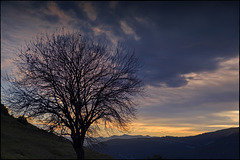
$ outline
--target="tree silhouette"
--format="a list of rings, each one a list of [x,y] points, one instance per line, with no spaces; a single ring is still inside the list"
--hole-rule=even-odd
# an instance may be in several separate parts
[[[20,50],[15,61],[16,69],[13,75],[8,76],[7,80],[11,83],[11,87],[5,91],[5,100],[10,108],[17,113],[40,119],[52,129],[54,127],[61,131],[62,135],[70,135],[72,139],[72,145],[76,152],[78,160],[84,158],[83,144],[85,137],[98,132],[97,128],[100,124],[104,124],[106,128],[111,125],[120,129],[125,129],[127,125],[135,116],[135,105],[132,100],[132,98],[142,92],[143,86],[136,74],[139,67],[137,60],[132,52],[120,45],[112,49],[107,45],[106,41],[99,41],[95,42],[86,37],[82,36],[77,32],[67,33],[63,31],[50,34],[42,34],[26,44],[25,48]]]

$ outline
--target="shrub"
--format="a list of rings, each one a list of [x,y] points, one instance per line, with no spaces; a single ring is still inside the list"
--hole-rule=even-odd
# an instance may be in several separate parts
[[[17,118],[18,122],[19,122],[25,125],[29,124],[28,123],[27,119],[23,116],[20,116]]]
[[[3,113],[5,115],[9,115],[8,109],[2,104],[1,105],[1,113]]]

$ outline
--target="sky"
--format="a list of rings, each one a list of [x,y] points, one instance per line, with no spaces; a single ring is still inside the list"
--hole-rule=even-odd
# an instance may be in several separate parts
[[[130,131],[126,134],[135,135],[166,136],[188,136],[226,128],[239,126],[239,5],[239,1],[177,1],[127,2],[107,1],[103,2],[79,1],[9,1],[1,1],[1,75],[10,72],[13,67],[14,54],[22,46],[38,34],[55,31],[57,27],[63,27],[68,30],[80,30],[82,34],[94,38],[104,37],[109,40],[109,45],[115,46],[119,42],[134,50],[142,65],[141,69],[137,74],[143,81],[145,85],[145,96],[133,99],[138,103],[137,119],[130,124]]]

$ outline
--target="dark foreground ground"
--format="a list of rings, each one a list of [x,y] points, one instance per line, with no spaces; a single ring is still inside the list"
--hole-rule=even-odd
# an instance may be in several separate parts
[[[36,127],[28,123],[26,124],[19,122],[17,119],[10,116],[8,114],[1,105],[1,159],[76,159],[76,155],[70,141],[66,140],[66,139],[47,132]],[[113,159],[110,156],[93,151],[85,147],[85,159]]]

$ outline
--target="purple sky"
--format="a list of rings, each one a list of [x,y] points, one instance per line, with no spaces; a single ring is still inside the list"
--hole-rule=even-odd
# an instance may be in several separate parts
[[[156,2],[82,2],[78,1],[68,2],[60,1],[26,2],[16,1],[8,2],[4,0],[1,4],[1,73],[11,72],[13,58],[17,49],[24,45],[24,41],[28,41],[39,33],[52,32],[58,27],[64,27],[68,30],[79,30],[85,35],[96,38],[104,36],[109,40],[109,44],[113,46],[122,41],[127,47],[134,49],[141,62],[143,67],[138,73],[146,85],[146,98],[135,97],[138,104],[138,119],[132,125],[130,134],[137,134],[157,136],[171,135],[178,136],[191,135],[224,128],[239,126],[239,11],[239,2],[235,1],[191,2],[187,1],[177,2],[166,2],[162,1]]]

